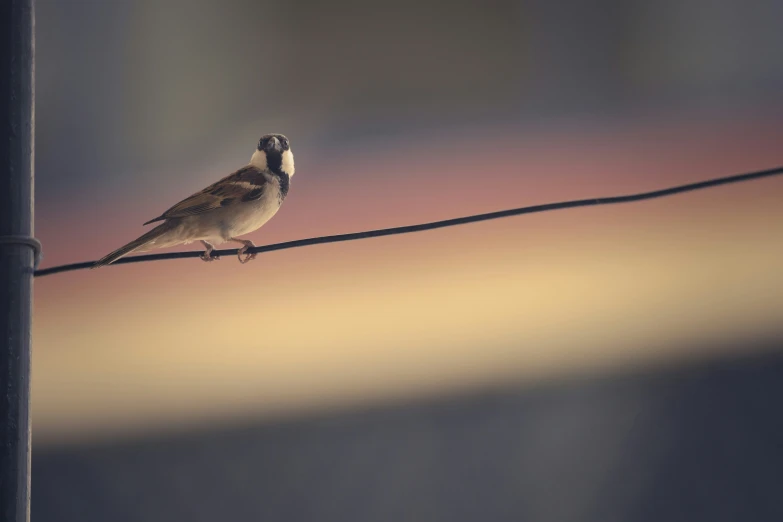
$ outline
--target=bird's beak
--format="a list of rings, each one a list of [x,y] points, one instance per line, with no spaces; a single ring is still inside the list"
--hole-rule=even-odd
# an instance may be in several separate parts
[[[270,151],[275,150],[279,152],[283,150],[279,141],[276,137],[272,137],[268,142],[266,147],[268,151]]]

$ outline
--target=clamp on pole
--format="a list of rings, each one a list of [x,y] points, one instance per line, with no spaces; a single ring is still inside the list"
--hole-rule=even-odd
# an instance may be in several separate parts
[[[28,236],[16,235],[10,235],[6,236],[0,236],[0,245],[7,244],[16,245],[25,245],[31,247],[34,252],[34,269],[37,269],[42,257],[42,244],[36,238]]]

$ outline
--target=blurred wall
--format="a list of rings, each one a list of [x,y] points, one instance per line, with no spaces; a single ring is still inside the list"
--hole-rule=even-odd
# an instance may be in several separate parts
[[[251,239],[264,243],[418,222],[570,198],[617,194],[773,166],[780,163],[782,64],[781,3],[728,0],[561,2],[343,2],[37,1],[37,233],[46,246],[44,266],[99,257],[143,232],[141,223],[246,162],[260,133],[283,132],[293,140],[298,171],[284,209]],[[36,282],[34,413],[38,445],[142,433],[230,417],[255,418],[269,414],[421,397],[507,380],[540,379],[597,366],[639,364],[688,355],[678,343],[778,331],[783,298],[780,280],[783,183],[771,180],[643,204],[532,216],[413,236],[272,253],[245,267],[228,259],[216,267],[185,261],[114,267],[43,278]]]

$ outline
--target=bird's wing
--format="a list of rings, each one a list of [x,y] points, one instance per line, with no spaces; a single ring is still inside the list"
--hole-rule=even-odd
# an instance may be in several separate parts
[[[256,200],[262,197],[266,186],[268,182],[262,170],[250,165],[248,165],[174,205],[160,216],[145,223],[143,225],[170,218],[177,218],[201,214],[219,208],[234,204]]]

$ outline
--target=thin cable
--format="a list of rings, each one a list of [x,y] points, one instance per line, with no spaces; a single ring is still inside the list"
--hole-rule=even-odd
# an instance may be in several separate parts
[[[572,208],[632,202],[651,199],[723,185],[758,179],[783,174],[783,166],[771,169],[719,178],[652,191],[628,195],[575,200],[538,205],[493,212],[426,223],[367,231],[310,238],[254,247],[247,250],[247,253],[261,253],[320,244],[333,243],[417,232],[466,224],[526,214]],[[108,266],[131,263],[174,259],[197,258],[201,256],[203,251],[178,252],[144,255],[121,258]],[[86,261],[37,270],[34,275],[38,277],[93,267],[94,261]],[[237,254],[238,249],[213,250],[213,254],[221,256]]]

